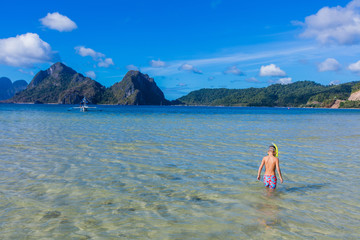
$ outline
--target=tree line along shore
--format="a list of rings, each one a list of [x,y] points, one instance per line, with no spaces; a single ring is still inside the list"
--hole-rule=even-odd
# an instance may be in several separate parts
[[[324,108],[360,108],[360,81],[351,82],[335,85],[324,85],[311,81],[300,81],[289,84],[273,84],[267,87],[259,88],[235,89],[220,88],[214,89],[202,89],[190,92],[189,94],[172,101],[166,99],[163,92],[157,85],[154,79],[138,71],[130,71],[124,76],[122,80],[107,88],[96,81],[82,75],[71,68],[59,62],[54,64],[48,69],[44,71],[39,71],[28,85],[23,80],[12,83],[8,78],[0,78],[0,100],[4,103],[44,103],[67,104],[79,104],[81,100],[85,97],[93,104],[124,105],[177,105],[200,106],[248,106],[281,107],[301,107]]]

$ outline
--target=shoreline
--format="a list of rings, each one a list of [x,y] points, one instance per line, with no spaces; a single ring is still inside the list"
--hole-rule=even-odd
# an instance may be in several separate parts
[[[143,106],[164,107],[211,107],[220,108],[224,107],[235,108],[280,108],[297,109],[334,109],[332,110],[341,109],[347,109],[360,110],[360,108],[345,108],[317,107],[296,107],[276,106],[235,106],[215,105],[131,105],[111,104],[91,104],[89,105],[98,106],[140,106],[145,107]],[[25,102],[18,103],[10,102],[6,102],[0,101],[0,104],[5,104],[9,105],[13,104],[18,105],[53,105],[66,106],[70,106],[79,105],[77,104],[71,104],[51,103],[45,103]]]

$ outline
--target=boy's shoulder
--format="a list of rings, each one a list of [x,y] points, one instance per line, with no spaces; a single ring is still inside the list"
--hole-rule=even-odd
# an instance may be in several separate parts
[[[271,157],[267,155],[268,156],[265,156],[264,155],[263,160],[274,159],[272,160],[278,161],[279,160],[278,157],[273,156],[275,157]]]

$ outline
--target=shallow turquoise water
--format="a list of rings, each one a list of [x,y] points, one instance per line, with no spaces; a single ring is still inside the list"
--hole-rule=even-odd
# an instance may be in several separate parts
[[[98,106],[98,111],[88,112],[68,111],[69,106],[57,105],[10,105],[2,104],[0,111],[0,238],[7,239],[263,239],[269,237],[280,239],[357,239],[360,234],[360,176],[360,110],[262,108],[162,107],[142,107]],[[257,170],[261,160],[271,142],[276,142],[280,149],[280,162],[285,182],[279,185],[275,193],[269,194],[256,179]]]

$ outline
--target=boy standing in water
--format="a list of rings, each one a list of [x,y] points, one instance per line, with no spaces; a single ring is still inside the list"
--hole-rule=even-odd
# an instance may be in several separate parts
[[[277,170],[281,183],[283,183],[281,172],[279,165],[279,160],[275,155],[275,146],[270,146],[268,151],[268,155],[263,158],[261,163],[259,167],[257,179],[260,180],[260,175],[263,167],[265,164],[265,169],[264,182],[265,186],[271,189],[275,189],[276,188],[277,180],[275,172],[275,167]]]

